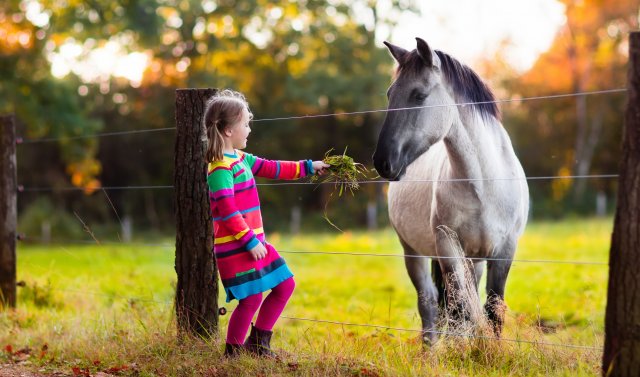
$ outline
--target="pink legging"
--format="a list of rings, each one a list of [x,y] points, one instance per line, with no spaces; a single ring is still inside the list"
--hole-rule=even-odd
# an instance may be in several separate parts
[[[253,317],[260,307],[255,327],[261,330],[271,331],[282,312],[293,292],[295,287],[295,283],[293,278],[289,278],[272,289],[263,302],[261,293],[249,296],[239,301],[238,305],[231,315],[229,322],[226,342],[230,344],[243,344]]]

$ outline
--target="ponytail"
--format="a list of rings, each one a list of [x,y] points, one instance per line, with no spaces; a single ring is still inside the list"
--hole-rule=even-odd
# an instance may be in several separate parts
[[[211,127],[207,128],[207,132],[208,144],[206,153],[205,157],[207,162],[218,161],[223,160],[223,155],[224,141],[223,136],[221,132],[215,124]]]

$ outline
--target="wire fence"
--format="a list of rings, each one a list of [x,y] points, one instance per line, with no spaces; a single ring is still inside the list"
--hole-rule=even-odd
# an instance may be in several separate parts
[[[168,127],[166,128],[158,128],[135,130],[123,131],[100,133],[86,135],[82,135],[62,137],[41,138],[37,139],[26,139],[21,137],[17,139],[17,144],[32,144],[49,142],[62,141],[60,140],[68,141],[85,139],[92,138],[98,138],[114,136],[122,136],[126,135],[147,133],[156,132],[175,131],[175,127]]]
[[[579,350],[601,352],[603,347],[547,342],[539,340],[516,339],[500,337],[492,337],[475,334],[459,333],[455,332],[431,330],[426,332],[444,336],[482,339],[531,345],[568,348]],[[283,318],[295,321],[311,322],[315,323],[378,329],[388,331],[397,331],[419,333],[425,333],[421,330],[366,323],[357,323],[323,319],[304,318],[289,316],[281,316]],[[111,299],[123,299],[130,303],[141,302],[153,303],[165,305],[173,305],[173,300],[159,300],[151,298],[123,296],[117,294],[67,289],[57,289],[55,290],[77,294],[100,296]],[[358,256],[385,257],[451,259],[455,257],[407,256],[396,254],[359,253],[349,252],[305,251],[296,251],[282,250],[280,253]],[[569,264],[584,265],[607,265],[607,263],[578,261],[527,260],[516,260],[512,262]],[[136,243],[135,245],[170,248],[175,245],[165,243]],[[65,241],[66,243],[95,244],[95,241],[81,241]],[[123,245],[123,242],[101,242],[101,245],[112,245],[116,244]],[[488,258],[485,260],[505,260],[500,258]],[[34,238],[26,237],[22,240],[37,240]],[[466,258],[474,261],[479,258]]]
[[[550,99],[557,99],[592,95],[613,94],[626,92],[627,88],[617,88],[615,89],[610,89],[560,94],[554,95],[527,97],[489,101],[455,103],[451,104],[431,105],[390,109],[380,109],[349,112],[343,112],[324,114],[283,117],[278,117],[257,119],[253,119],[252,122],[262,122],[307,119],[359,115],[374,113],[382,113],[404,111],[420,109],[446,107],[463,107],[472,105],[513,103],[537,100]],[[66,141],[117,136],[155,132],[175,131],[175,127],[168,127],[166,128],[156,128],[137,130],[124,131],[100,133],[63,137],[55,137],[34,139],[30,139],[22,137],[18,137],[18,144],[31,144],[60,141]]]
[[[414,329],[365,323],[346,322],[333,320],[309,318],[282,315],[280,318],[296,321],[354,327],[371,328],[379,330],[407,332],[425,334],[435,334],[439,336],[448,336],[472,339],[480,339],[521,344],[527,344],[539,346],[558,347],[575,349],[577,350],[602,352],[604,348],[597,346],[580,345],[572,344],[547,342],[540,340],[535,340],[489,336],[476,334],[447,331]],[[130,303],[142,302],[165,305],[174,305],[174,300],[162,300],[125,296],[114,294],[83,290],[65,289],[55,289],[55,291],[65,292],[80,295],[87,295],[104,297],[110,299],[122,299]]]
[[[278,250],[279,253],[298,255],[320,255],[343,256],[366,257],[408,258],[443,260],[453,260],[462,259],[475,262],[504,261],[510,261],[514,263],[548,264],[596,266],[608,266],[608,262],[592,261],[559,260],[539,259],[517,259],[482,257],[452,256],[422,255],[412,255],[381,253],[364,252],[342,251],[322,251]],[[163,243],[146,243],[132,242],[92,240],[48,240],[41,237],[32,237],[20,234],[18,234],[18,240],[46,245],[51,244],[66,245],[70,244],[85,245],[111,246],[116,245],[136,247],[150,247],[175,248],[175,244]]]
[[[358,181],[358,184],[384,184],[437,183],[455,183],[493,181],[516,181],[523,180],[532,181],[561,180],[570,179],[574,180],[581,179],[615,179],[619,178],[619,174],[596,174],[594,175],[574,175],[552,176],[533,176],[520,178],[518,177],[496,178],[470,178],[448,179],[405,179],[398,181],[376,180],[368,180]],[[127,190],[158,190],[173,189],[174,185],[152,185],[130,186],[107,186],[85,187],[74,187],[70,186],[58,187],[26,187],[20,184],[17,188],[17,192],[39,192],[62,191],[86,191],[87,189],[116,191]],[[300,182],[291,181],[287,182],[257,183],[256,186],[261,186],[266,187],[270,186],[331,185],[349,184],[353,182],[342,181]]]
[[[556,99],[592,95],[610,94],[626,92],[626,88],[530,97],[478,102],[471,102],[389,109],[383,109],[325,114],[254,119],[253,122],[279,121],[344,116],[402,111],[449,106],[467,106],[494,103],[498,104],[547,99]],[[504,258],[448,257],[379,253],[324,251],[306,251],[284,250],[280,253],[307,255],[335,255],[361,257],[454,259],[467,259],[473,261],[504,261],[509,260]],[[405,180],[394,183],[434,183],[512,180],[526,180],[591,179],[618,179],[618,174],[544,176],[519,178],[509,177],[493,177],[468,179],[422,180]],[[563,347],[588,351],[602,351],[602,347],[547,342],[535,340],[494,337],[434,330],[428,331],[438,335],[473,338],[556,347]],[[175,127],[99,133],[86,135],[32,139],[18,138],[17,144],[29,144],[119,136],[157,132],[175,131]],[[388,331],[399,331],[425,333],[421,330],[364,323],[345,322],[323,319],[303,318],[288,316],[282,316],[289,320],[346,326],[353,326],[378,329]],[[42,243],[91,244],[111,245],[115,244],[136,245],[159,247],[171,247],[175,245],[160,243],[127,243],[97,240],[87,241],[77,240],[53,241],[24,236],[19,239],[26,241],[38,241]],[[131,297],[83,290],[57,289],[59,291],[76,294],[102,296],[140,302],[158,303],[164,305],[172,305],[174,300],[164,301],[139,297]],[[543,260],[513,259],[513,263],[525,263],[608,266],[606,262],[587,261]],[[125,185],[89,188],[99,190],[161,190],[174,189],[173,185]],[[21,185],[17,187],[17,192],[80,191],[85,191],[86,187],[25,187]],[[340,184],[346,182],[279,182],[277,183],[258,183],[257,186],[314,185],[325,184]],[[381,180],[362,180],[359,184],[386,184],[390,182]]]

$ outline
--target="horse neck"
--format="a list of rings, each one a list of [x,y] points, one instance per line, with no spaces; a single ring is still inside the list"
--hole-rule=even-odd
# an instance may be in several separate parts
[[[475,179],[486,178],[487,174],[491,174],[496,165],[492,165],[492,151],[490,150],[495,136],[493,128],[494,124],[488,124],[474,109],[459,109],[458,114],[454,122],[444,140],[451,167],[451,172],[452,178],[466,178]]]

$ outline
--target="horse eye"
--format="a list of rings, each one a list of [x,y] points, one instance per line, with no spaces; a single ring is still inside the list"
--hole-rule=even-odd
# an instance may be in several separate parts
[[[415,100],[421,102],[425,100],[428,96],[428,93],[416,92],[415,91],[414,96]]]

